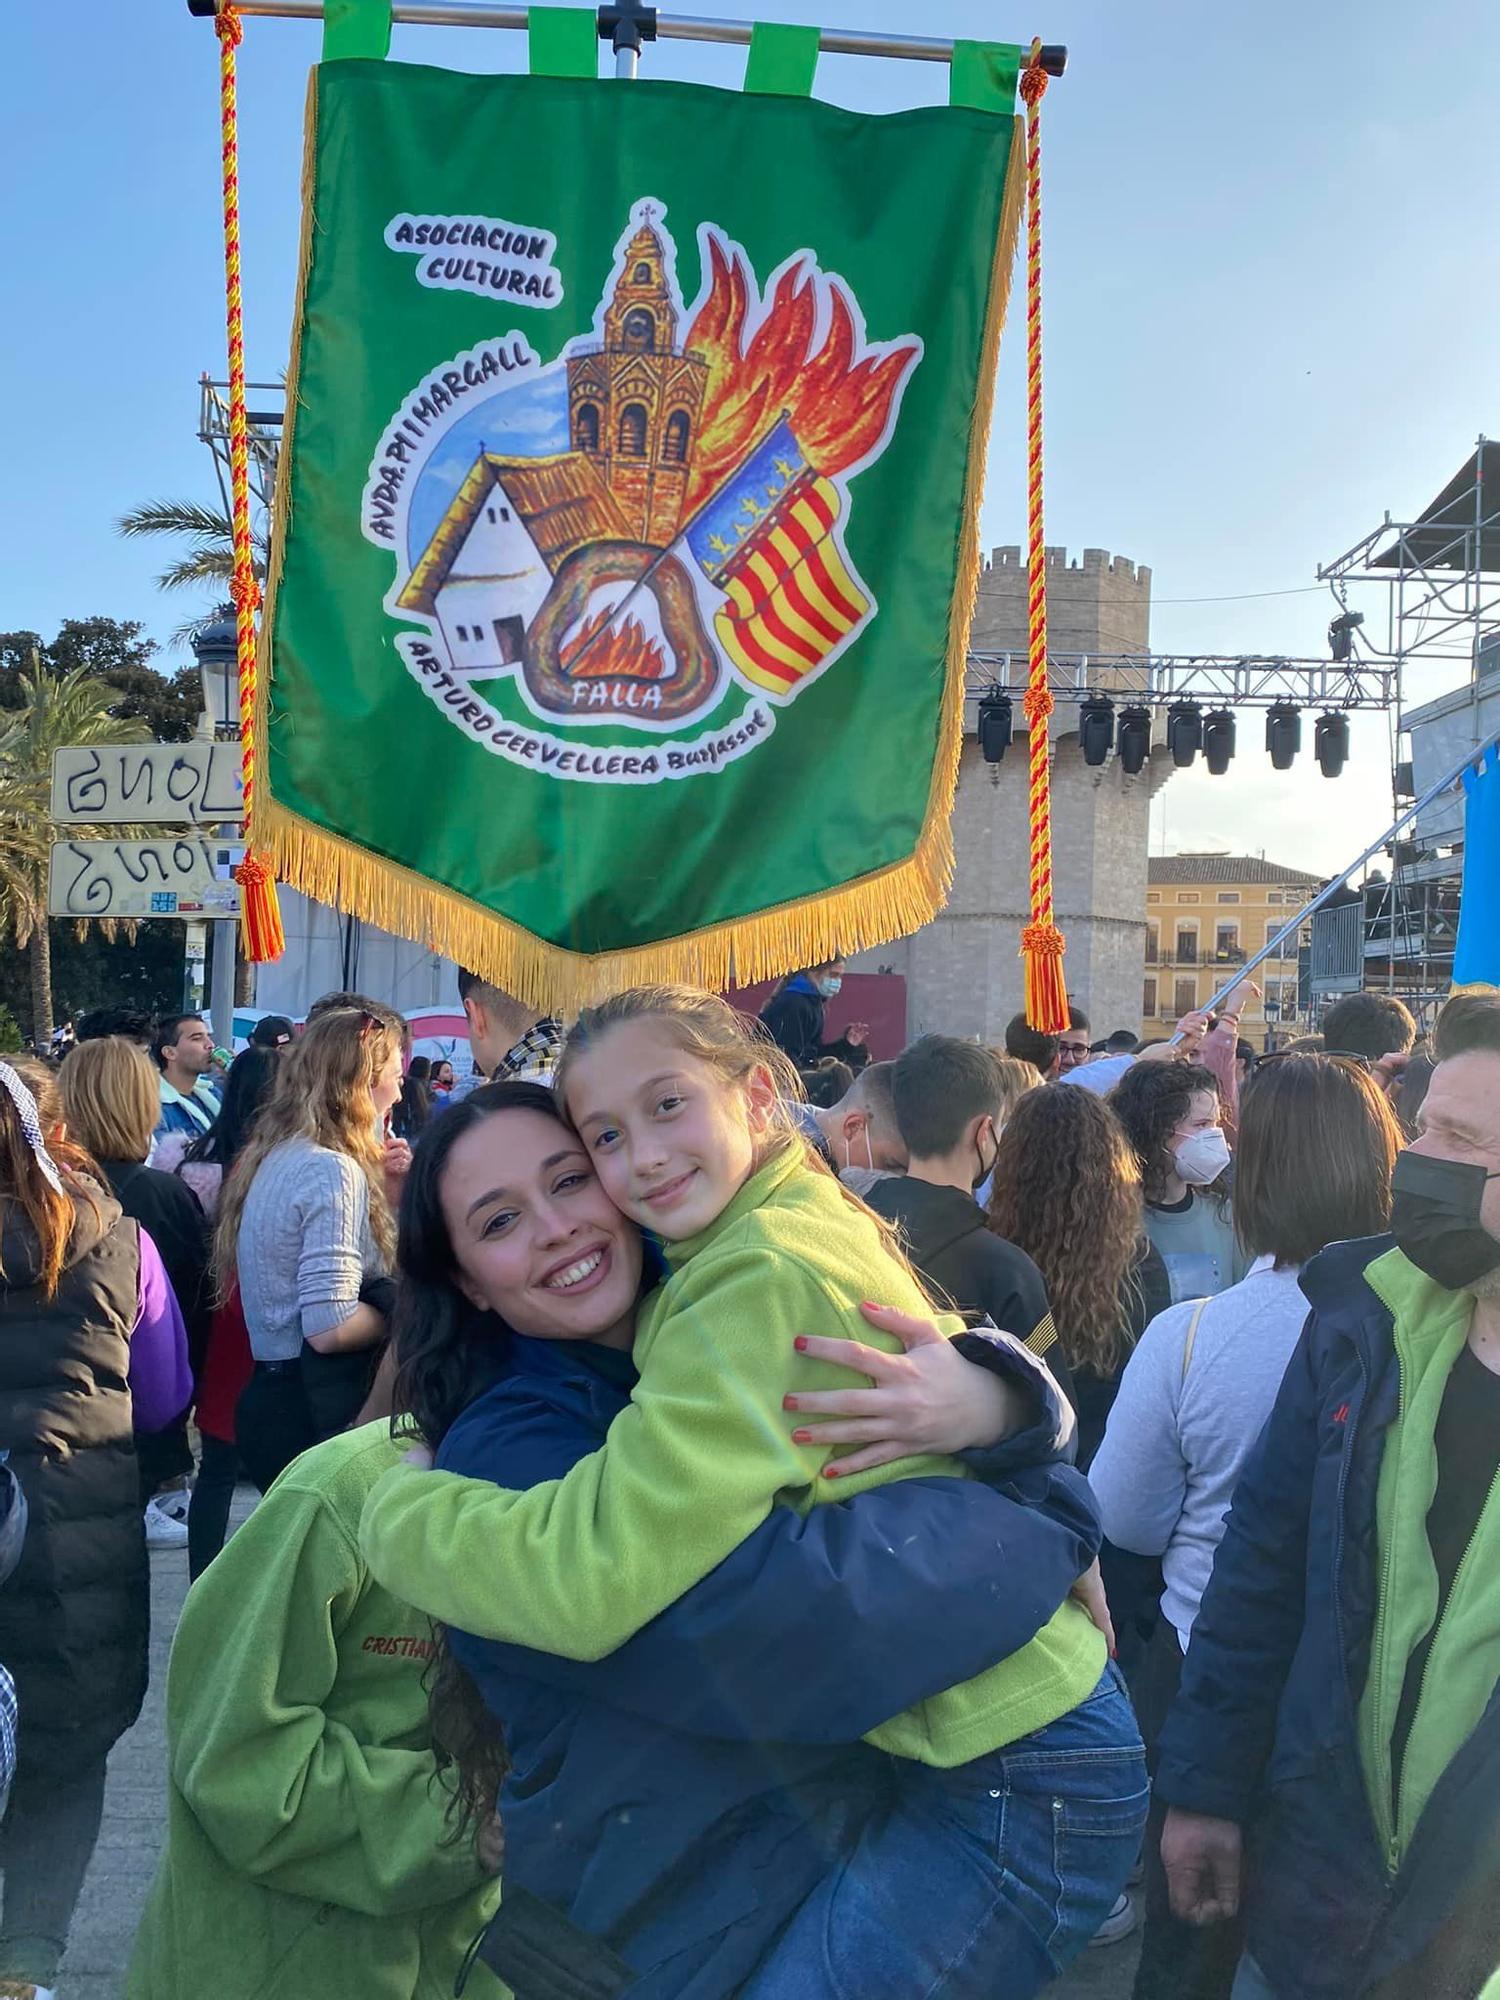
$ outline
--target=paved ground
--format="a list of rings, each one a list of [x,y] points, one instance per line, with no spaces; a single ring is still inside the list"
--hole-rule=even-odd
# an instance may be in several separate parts
[[[84,1890],[58,1992],[58,2000],[118,2000],[132,1935],[151,1880],[165,1824],[163,1698],[168,1649],[187,1584],[186,1550],[152,1553],[152,1676],[146,1704],[137,1726],[122,1740],[111,1757],[103,1832]],[[1059,2000],[1128,2000],[1134,1971],[1137,1944],[1133,1941],[1089,1952],[1071,1976],[1054,1991]],[[236,1519],[248,1511],[249,1495],[242,1493]],[[304,2000],[304,1996],[268,1996],[268,2000]]]

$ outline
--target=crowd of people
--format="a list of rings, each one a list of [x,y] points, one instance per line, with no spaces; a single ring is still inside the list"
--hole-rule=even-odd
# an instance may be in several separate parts
[[[0,1872],[0,1995],[49,2000],[100,1824],[108,1753],[139,1713],[148,1674],[149,1548],[184,1546],[192,1579],[167,1676],[168,1834],[126,1980],[132,2000],[327,1994],[386,2000],[511,1991],[517,2000],[1023,2000],[1144,1920],[1136,2000],[1477,2000],[1500,1958],[1500,1630],[1488,1545],[1500,1518],[1500,995],[1451,998],[1426,1041],[1392,995],[1357,994],[1328,1010],[1319,1035],[1262,1057],[1241,1041],[1235,999],[1160,1040],[1010,1024],[1001,1048],[930,1033],[875,1061],[862,1023],[827,1034],[837,961],[783,981],[755,1023],[712,994],[639,987],[562,1022],[462,973],[472,1069],[415,1058],[400,1014],[361,993],[327,994],[301,1024],[268,1016],[227,1069],[200,1017],[85,1016],[59,1063],[0,1061]],[[264,1496],[229,1536],[237,1483]]]

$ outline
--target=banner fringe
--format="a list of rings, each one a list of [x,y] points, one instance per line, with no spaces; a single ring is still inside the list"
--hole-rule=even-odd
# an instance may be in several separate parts
[[[1013,133],[993,262],[974,402],[933,774],[922,829],[911,856],[838,887],[646,946],[593,954],[573,951],[539,937],[461,894],[310,822],[272,796],[269,756],[254,798],[253,839],[284,883],[318,901],[414,941],[478,973],[527,1005],[565,1014],[636,983],[681,982],[716,990],[756,983],[909,935],[935,918],[947,903],[955,867],[952,820],[962,750],[967,653],[982,564],[979,524],[1001,337],[1010,290],[1023,203],[1024,127],[1018,116]],[[270,642],[287,530],[305,293],[315,228],[313,198],[317,70],[310,76],[303,168],[303,224],[285,426],[272,518],[272,556],[257,689],[257,734],[268,744]]]

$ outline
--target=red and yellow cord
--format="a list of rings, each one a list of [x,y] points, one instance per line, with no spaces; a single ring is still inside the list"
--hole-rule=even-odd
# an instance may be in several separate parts
[[[249,485],[249,456],[244,353],[238,179],[236,52],[243,34],[239,17],[231,5],[223,5],[215,18],[220,47],[221,122],[233,565],[230,591],[236,614],[237,657],[247,851],[237,875],[242,891],[242,920],[246,955],[253,964],[278,959],[286,948],[273,873],[266,861],[251,849],[253,792],[255,777],[256,616],[262,599],[254,567]]]
[[[1040,103],[1049,79],[1040,62],[1040,42],[1035,42],[1018,84],[1026,115],[1028,567],[1029,681],[1023,707],[1029,729],[1030,922],[1022,931],[1021,949],[1025,964],[1025,1010],[1029,1026],[1046,1033],[1060,1033],[1068,1024],[1068,1006],[1063,969],[1064,939],[1054,922],[1053,904],[1049,720],[1054,708],[1048,674],[1046,546],[1044,533],[1041,302]]]

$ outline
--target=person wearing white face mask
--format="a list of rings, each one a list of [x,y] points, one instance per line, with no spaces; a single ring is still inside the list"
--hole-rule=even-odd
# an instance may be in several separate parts
[[[1167,1268],[1173,1301],[1217,1295],[1244,1275],[1244,1257],[1237,1244],[1228,1196],[1217,1186],[1231,1163],[1230,1147],[1222,1127],[1218,1087],[1212,1072],[1200,1065],[1178,1061],[1135,1065],[1121,1080],[1109,1099],[1138,1155],[1143,1179],[1147,1233]]]
[[[843,959],[835,959],[793,974],[771,995],[759,1017],[767,1033],[800,1070],[810,1068],[825,1056],[842,1060],[858,1073],[870,1061],[867,1024],[852,1022],[840,1038],[832,1042],[823,1041],[826,1006],[841,991],[844,969]]]
[[[893,1064],[885,1062],[869,1063],[839,1103],[828,1109],[808,1109],[840,1179],[863,1198],[879,1179],[907,1171],[908,1151],[898,1127],[892,1093]]]

